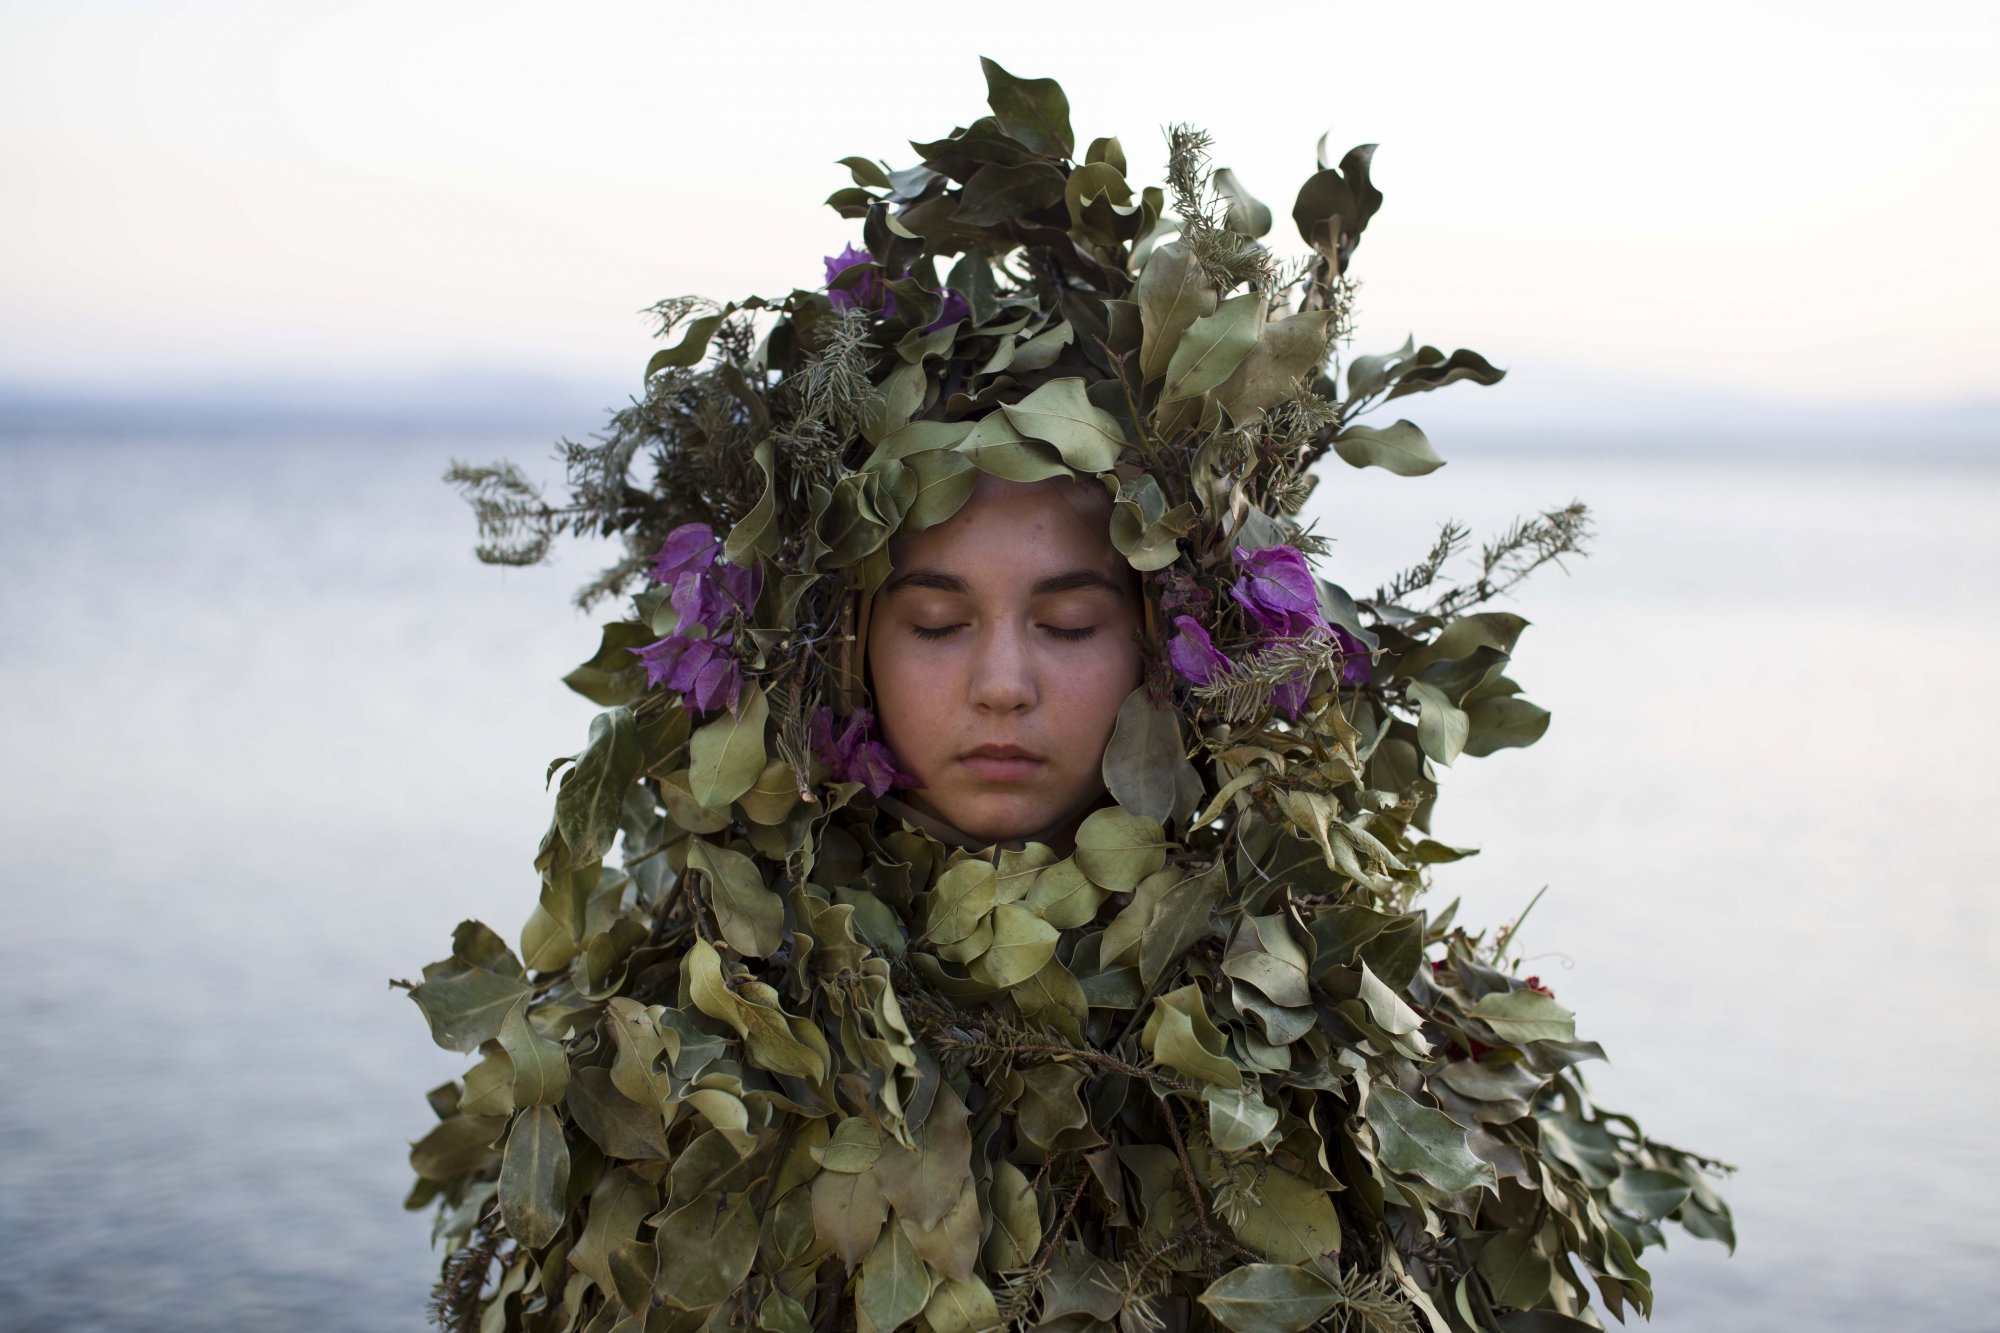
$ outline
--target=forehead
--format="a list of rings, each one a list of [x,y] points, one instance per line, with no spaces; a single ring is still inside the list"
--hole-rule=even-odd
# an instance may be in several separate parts
[[[1112,544],[1109,533],[1111,501],[1101,485],[1066,479],[1021,483],[983,475],[964,505],[949,520],[892,544],[892,563],[897,570],[926,566],[996,575],[1019,569],[1042,572],[1051,567],[1087,567],[1111,572],[1125,570],[1125,561]]]

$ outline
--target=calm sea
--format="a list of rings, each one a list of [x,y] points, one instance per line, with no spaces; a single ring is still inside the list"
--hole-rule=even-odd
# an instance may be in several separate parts
[[[472,561],[470,518],[437,479],[449,457],[543,459],[538,438],[450,442],[37,440],[0,443],[0,1193],[0,1328],[67,1330],[417,1331],[434,1265],[426,1219],[402,1213],[406,1144],[431,1122],[421,1094],[459,1071],[388,977],[415,975],[466,915],[515,933],[535,895],[531,855],[547,816],[544,763],[577,747],[592,709],[556,681],[596,646],[593,622],[567,605],[591,561],[499,572]],[[1364,593],[1453,516],[1489,533],[1513,514],[1584,498],[1599,515],[1596,554],[1536,580],[1513,605],[1532,619],[1512,672],[1556,720],[1540,746],[1461,764],[1448,778],[1438,834],[1485,850],[1437,877],[1474,923],[1507,919],[1548,886],[1524,934],[1531,965],[1613,1055],[1591,1087],[1662,1139],[1734,1161],[1739,1253],[1683,1239],[1656,1256],[1657,1329],[1689,1333],[2000,1329],[2000,1146],[1991,1125],[2000,1097],[2000,888],[1989,834],[2000,711],[2000,464],[1756,458],[1486,455],[1462,446],[1444,472],[1418,481],[1338,470],[1314,500],[1336,579]]]

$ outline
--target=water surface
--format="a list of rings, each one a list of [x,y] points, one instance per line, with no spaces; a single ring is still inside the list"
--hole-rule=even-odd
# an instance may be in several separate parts
[[[415,975],[466,915],[513,935],[534,900],[533,849],[548,816],[545,762],[578,747],[592,709],[556,679],[595,648],[594,623],[566,603],[591,561],[499,572],[472,562],[470,519],[437,478],[449,456],[543,458],[537,438],[466,442],[39,440],[0,444],[0,873],[8,926],[0,934],[0,1324],[71,1330],[417,1330],[435,1265],[425,1218],[402,1213],[404,1146],[431,1122],[421,1094],[461,1070],[387,978]],[[1524,935],[1532,966],[1612,1054],[1590,1085],[1661,1138],[1734,1161],[1739,1254],[1683,1238],[1653,1264],[1662,1331],[1990,1330],[2000,1292],[2000,1217],[1986,1189],[2000,1162],[1987,1122],[2000,1088],[1992,1021],[2000,930],[1985,828],[2000,676],[2000,470],[1977,463],[1484,455],[1468,449],[1428,480],[1335,471],[1313,505],[1336,550],[1326,572],[1361,593],[1420,551],[1447,515],[1490,532],[1514,513],[1584,497],[1599,513],[1596,555],[1534,582],[1512,606],[1531,618],[1512,673],[1556,721],[1536,748],[1463,762],[1448,777],[1436,832],[1485,850],[1437,877],[1473,923],[1506,919],[1548,885]]]

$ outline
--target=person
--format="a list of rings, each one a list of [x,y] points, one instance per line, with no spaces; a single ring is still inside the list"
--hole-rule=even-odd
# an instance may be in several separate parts
[[[963,507],[948,520],[891,546],[891,576],[873,599],[866,641],[870,684],[884,742],[916,784],[904,797],[885,796],[879,803],[955,846],[1043,843],[1067,853],[1081,818],[1105,799],[1101,762],[1121,704],[1141,682],[1144,613],[1138,578],[1109,538],[1111,502],[1103,487],[1067,478],[1025,483],[981,476]]]
[[[440,1046],[477,1057],[462,1079],[433,1090],[408,1207],[435,1208],[447,1255],[435,1299],[441,1323],[497,1333],[898,1330],[1391,1327],[1451,1332],[1595,1326],[1593,1303],[1651,1311],[1651,1281],[1637,1259],[1667,1225],[1732,1240],[1710,1159],[1659,1143],[1592,1100],[1574,1066],[1601,1053],[1495,934],[1430,911],[1431,874],[1468,853],[1431,835],[1442,778],[1456,761],[1535,742],[1549,719],[1507,675],[1524,620],[1487,605],[1527,566],[1581,549],[1580,506],[1517,526],[1464,583],[1445,575],[1450,538],[1371,597],[1355,597],[1315,565],[1338,506],[1306,509],[1323,458],[1417,476],[1439,462],[1415,425],[1359,422],[1372,404],[1502,374],[1474,352],[1421,347],[1332,364],[1349,331],[1348,262],[1380,202],[1367,144],[1309,175],[1291,211],[1308,258],[1283,265],[1262,244],[1272,212],[1206,163],[1202,135],[1173,129],[1166,194],[1130,186],[1117,139],[1077,145],[1060,88],[985,63],[992,114],[917,149],[914,168],[846,159],[855,184],[830,200],[862,237],[826,262],[826,289],[720,307],[668,301],[644,393],[595,445],[567,445],[571,502],[547,504],[516,468],[454,468],[480,519],[482,559],[533,563],[563,534],[621,534],[625,551],[585,597],[637,590],[568,683],[605,709],[560,773],[519,950],[476,921],[408,988]]]

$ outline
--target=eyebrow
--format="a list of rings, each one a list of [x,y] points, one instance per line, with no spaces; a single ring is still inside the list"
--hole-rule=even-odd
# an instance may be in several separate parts
[[[1040,579],[1030,589],[1031,597],[1094,589],[1121,594],[1124,590],[1118,582],[1100,571],[1080,568]],[[963,577],[932,568],[920,567],[899,575],[892,580],[885,591],[893,591],[906,587],[923,588],[963,595],[971,593],[970,585]]]

